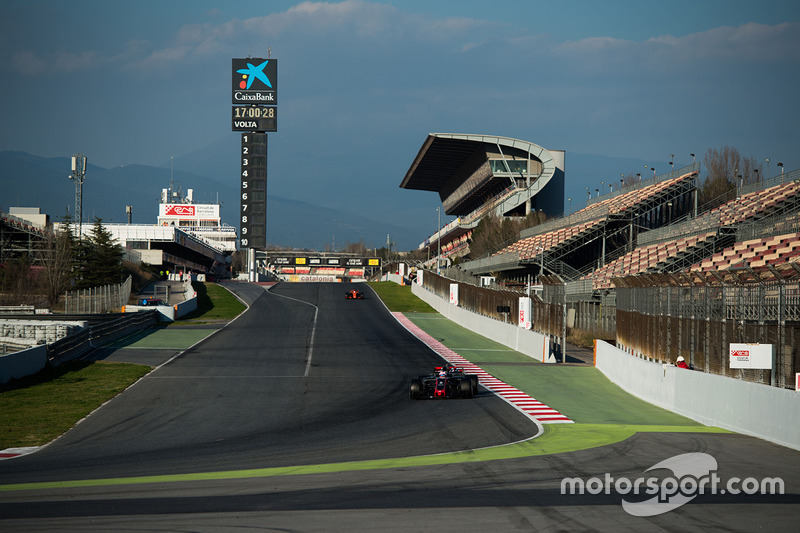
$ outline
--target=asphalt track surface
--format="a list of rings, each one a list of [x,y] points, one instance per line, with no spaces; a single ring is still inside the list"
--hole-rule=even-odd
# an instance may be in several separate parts
[[[800,510],[800,453],[761,440],[734,434],[640,433],[618,443],[590,450],[487,461],[468,459],[473,449],[520,440],[535,434],[538,429],[504,402],[485,392],[472,400],[410,401],[407,396],[408,378],[428,371],[438,358],[398,325],[369,289],[365,301],[344,300],[345,285],[281,284],[267,294],[262,287],[242,283],[234,289],[252,307],[240,318],[161,367],[97,411],[58,440],[34,454],[0,462],[0,530],[9,531],[235,531],[240,529],[310,531],[438,529],[442,531],[623,530],[793,530]],[[637,477],[662,459],[689,452],[704,452],[717,459],[720,477],[782,477],[785,495],[702,495],[678,509],[650,517],[634,517],[623,510],[619,493],[563,495],[559,487],[564,477]],[[417,466],[400,458],[460,450],[462,459]],[[54,482],[19,490],[9,489],[9,484]],[[372,467],[349,466],[370,459]],[[336,468],[308,466],[338,463]]]

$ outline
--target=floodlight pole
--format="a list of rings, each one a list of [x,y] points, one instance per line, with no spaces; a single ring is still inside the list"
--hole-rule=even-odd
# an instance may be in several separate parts
[[[437,228],[438,226],[437,233],[438,248],[437,257],[437,274],[440,274],[441,245],[441,216],[440,207],[437,207],[437,213],[438,219]]]
[[[72,155],[71,166],[72,174],[67,177],[75,182],[75,214],[78,220],[78,238],[82,239],[82,189],[85,178],[87,163],[87,157],[80,153]]]

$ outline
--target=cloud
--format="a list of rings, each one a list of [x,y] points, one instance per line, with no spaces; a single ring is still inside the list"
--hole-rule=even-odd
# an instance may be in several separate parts
[[[304,2],[281,12],[242,20],[236,19],[219,24],[207,24],[188,25],[180,29],[172,45],[155,51],[130,66],[137,68],[164,67],[173,62],[214,55],[229,55],[243,43],[259,43],[256,55],[263,54],[263,48],[271,44],[298,42],[302,45],[324,42],[329,46],[345,46],[349,43],[361,46],[366,50],[372,47],[384,48],[402,43],[413,45],[450,45],[452,50],[465,52],[481,44],[476,35],[493,33],[499,27],[497,23],[462,17],[432,19],[399,10],[392,6],[356,0],[347,0],[343,2]]]
[[[653,37],[642,42],[604,37],[594,37],[561,43],[550,47],[555,58],[584,66],[591,72],[606,69],[668,71],[674,76],[683,68],[693,68],[704,64],[711,68],[733,64],[744,67],[749,63],[778,62],[797,62],[800,57],[800,23],[793,22],[773,25],[750,23],[737,27],[724,26],[684,36],[665,35]]]
[[[78,53],[65,52],[41,56],[30,50],[14,53],[12,57],[12,68],[20,74],[27,76],[53,75],[65,73],[86,71],[108,63],[109,59],[101,57],[96,52],[86,51]]]
[[[800,57],[800,22],[771,25],[750,23],[737,27],[724,26],[678,38],[671,36],[656,37],[648,40],[648,44],[674,50],[677,56],[684,58],[694,58],[698,60],[719,60],[743,62],[782,61],[797,61]]]

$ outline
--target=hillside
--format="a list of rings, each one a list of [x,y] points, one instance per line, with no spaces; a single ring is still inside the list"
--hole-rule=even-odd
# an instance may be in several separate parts
[[[407,250],[416,247],[424,237],[418,230],[404,228],[351,213],[270,195],[268,199],[268,241],[272,244],[302,248],[323,249],[333,243],[339,248],[347,242],[364,242],[367,247],[384,247],[388,233],[398,249]],[[127,222],[125,206],[132,205],[132,222],[137,223],[156,223],[160,190],[170,185],[170,169],[135,164],[105,169],[91,164],[90,158],[83,189],[83,221],[99,217],[108,222]],[[6,210],[10,207],[38,207],[55,221],[61,221],[65,214],[74,212],[75,184],[69,178],[70,158],[44,158],[21,152],[0,152],[0,209]],[[196,203],[221,201],[223,221],[237,227],[238,203],[238,182],[234,179],[227,182],[175,169],[173,180],[184,192],[192,187]]]

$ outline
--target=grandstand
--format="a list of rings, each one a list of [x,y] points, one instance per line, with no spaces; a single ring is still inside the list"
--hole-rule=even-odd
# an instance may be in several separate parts
[[[41,214],[39,208],[20,208],[10,207],[8,213],[0,212],[0,264],[4,264],[11,259],[23,255],[29,257],[33,264],[38,264],[40,258],[38,253],[41,249],[46,236],[49,219],[47,215]]]
[[[796,261],[800,253],[797,233],[775,236],[777,232],[792,229],[792,221],[797,221],[797,210],[800,205],[800,182],[792,180],[778,184],[776,177],[772,182],[761,184],[712,209],[679,224],[670,225],[660,230],[640,235],[639,247],[583,277],[592,280],[594,290],[612,289],[612,278],[651,272],[678,272],[688,269],[707,272],[736,268],[755,268]],[[772,225],[761,224],[761,237],[744,241],[736,232],[760,221],[772,221]]]
[[[787,263],[800,263],[800,232],[745,241],[735,244],[692,266],[690,270],[694,271],[707,272],[747,267],[754,268],[764,267],[768,265],[775,266]]]
[[[505,279],[521,280],[529,275],[558,274],[568,280],[576,280],[587,272],[603,266],[623,251],[631,250],[639,234],[657,228],[669,225],[679,218],[690,215],[696,208],[696,182],[700,165],[694,165],[621,188],[615,193],[598,197],[585,208],[567,217],[549,221],[522,232],[519,240],[501,249],[490,257],[469,261],[462,264],[461,269],[473,275],[481,275],[491,272],[503,272]]]
[[[491,212],[499,216],[524,216],[532,212],[540,211],[551,217],[563,215],[564,193],[564,151],[549,150],[529,142],[505,137],[463,134],[433,133],[428,135],[400,185],[400,188],[438,192],[446,215],[458,217],[428,238],[419,246],[420,250],[428,250],[433,257],[441,250],[443,258],[455,257],[467,252],[469,238],[482,217]]]
[[[445,298],[452,283],[476,287],[460,290],[459,307],[505,321],[499,310],[506,307],[512,316],[524,305],[511,295],[529,292],[531,281],[538,277],[538,294],[532,300],[532,329],[548,336],[554,346],[565,346],[568,331],[610,341],[633,356],[670,364],[681,354],[695,369],[779,387],[794,388],[794,376],[800,372],[800,360],[795,353],[800,335],[800,169],[764,180],[742,184],[703,205],[698,205],[699,163],[622,187],[612,193],[589,199],[586,207],[566,217],[555,218],[525,230],[510,242],[497,243],[493,253],[463,261],[437,275],[420,276],[423,287]],[[525,213],[502,208],[509,191],[500,190],[482,207],[449,224],[425,243],[434,246],[441,235],[443,255],[470,248],[465,220],[474,221],[493,209],[499,216]],[[760,343],[774,345],[774,363],[771,370],[733,368],[727,359],[730,343]],[[486,280],[495,280],[490,291],[503,301],[496,313],[485,305],[481,290]],[[439,190],[443,200],[448,198],[443,184],[454,186],[456,164],[449,162],[443,170]],[[453,190],[468,196],[460,185]],[[404,184],[416,170],[413,164]]]
[[[695,199],[699,166],[693,165],[598,198],[587,207],[567,217],[551,221],[523,231],[516,241],[507,245],[488,257],[461,263],[459,269],[473,276],[501,274],[511,285],[524,280],[528,275],[557,274],[565,281],[589,281],[593,291],[613,289],[613,278],[653,272],[678,272],[688,269],[709,271],[735,267],[758,267],[797,260],[793,221],[800,206],[800,180],[782,177],[750,186],[728,201],[703,213],[699,212]],[[760,221],[771,221],[769,228],[759,230],[764,236],[743,241],[737,232]]]
[[[513,242],[498,243],[497,250],[489,256],[462,261],[451,274],[477,280],[481,276],[497,277],[511,287],[543,275],[557,274],[564,282],[580,284],[579,292],[608,291],[614,288],[613,279],[644,273],[695,271],[709,272],[732,268],[756,268],[796,261],[800,251],[796,214],[800,205],[800,171],[740,187],[708,208],[697,204],[700,164],[696,163],[650,179],[625,185],[614,192],[589,199],[586,207],[568,216],[556,218],[521,232]],[[428,249],[434,261],[468,254],[471,235],[480,218],[491,212],[499,216],[520,216],[539,209],[549,209],[548,216],[558,215],[551,204],[556,198],[563,205],[563,152],[552,152],[527,142],[501,137],[458,134],[430,134],[412,163],[400,186],[404,188],[439,192],[446,214],[458,217],[422,243],[420,249]]]

